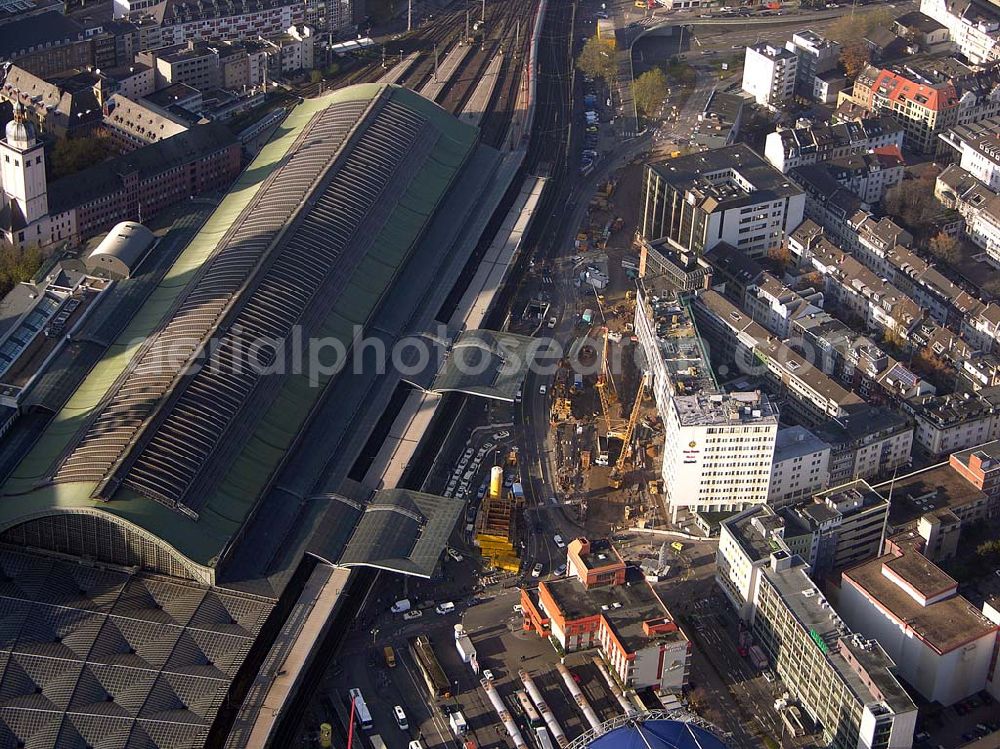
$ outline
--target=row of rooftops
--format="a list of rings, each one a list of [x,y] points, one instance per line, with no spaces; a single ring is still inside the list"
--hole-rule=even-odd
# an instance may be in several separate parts
[[[827,240],[815,242],[811,250],[812,261],[829,278],[835,279],[840,286],[863,296],[886,312],[893,318],[900,329],[908,332],[923,316],[923,309],[908,296],[887,281],[880,278],[865,265]]]
[[[731,330],[758,354],[771,362],[772,371],[797,380],[804,386],[827,401],[847,411],[863,406],[866,402],[855,394],[842,387],[820,369],[800,355],[784,342],[757,323],[745,312],[714,290],[709,290],[698,294],[698,303]]]
[[[868,116],[857,120],[831,124],[815,124],[807,120],[797,122],[794,127],[779,127],[776,131],[779,135],[786,158],[807,156],[815,154],[821,159],[825,154],[841,150],[855,151],[868,149],[872,143],[879,143],[888,135],[902,132],[901,126],[886,116]]]
[[[1000,81],[1000,68],[994,65],[983,68],[973,68],[952,56],[928,55],[909,55],[899,62],[883,68],[868,64],[859,74],[855,85],[894,102],[910,102],[935,112],[942,112],[959,106],[966,96],[972,95],[970,102],[980,101],[995,90]]]
[[[992,117],[953,126],[948,132],[940,134],[940,138],[957,150],[966,147],[979,152],[995,162],[1000,161],[1000,117]]]
[[[977,355],[977,351],[958,335],[924,315],[925,310],[915,301],[893,284],[879,277],[866,266],[826,238],[823,228],[808,218],[790,234],[790,243],[809,252],[815,260],[816,265],[844,286],[864,295],[888,313],[897,324],[915,343],[930,348],[934,354],[957,362],[968,361]],[[963,315],[977,315],[983,306],[979,300],[960,289],[909,249],[898,242],[906,233],[886,217],[877,221],[870,214],[862,211],[849,222],[863,242],[875,247],[887,247],[880,253],[912,281],[931,291],[941,300],[947,300]]]
[[[914,404],[913,408],[915,416],[932,424],[939,429],[945,429],[1000,413],[1000,387],[987,387],[976,393],[955,393],[927,398]]]

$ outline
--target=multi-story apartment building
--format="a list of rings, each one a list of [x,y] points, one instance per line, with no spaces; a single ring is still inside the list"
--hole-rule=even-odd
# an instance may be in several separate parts
[[[721,522],[716,581],[750,628],[755,641],[767,653],[788,690],[822,729],[825,745],[845,749],[905,749],[912,745],[917,709],[895,677],[895,665],[875,642],[862,639],[850,632],[807,574],[810,567],[785,544],[786,520],[769,508],[751,508]]]
[[[833,574],[838,580],[840,572],[881,554],[889,506],[887,500],[863,481],[854,481],[778,509],[768,506],[751,508],[721,521],[716,580],[745,622],[751,620],[752,601],[756,598],[759,568],[767,565],[771,553],[779,551],[798,556],[808,563],[811,577],[817,580]]]
[[[861,319],[867,328],[889,331],[904,339],[908,338],[912,330],[923,318],[924,312],[920,306],[896,287],[881,278],[866,266],[825,239],[812,242],[809,261],[812,268],[823,275],[825,283],[824,291],[827,298]]]
[[[842,101],[850,101],[869,111],[890,116],[904,128],[904,145],[915,152],[929,154],[937,153],[942,145],[938,136],[954,125],[977,121],[1000,114],[1000,70],[992,69],[983,73],[954,60],[933,58],[908,58],[902,64],[882,69],[869,65],[858,75],[851,95],[841,94]]]
[[[145,101],[135,101],[121,94],[114,94],[105,107],[105,115],[102,121],[102,130],[110,136],[120,152],[132,151],[189,130],[189,122],[164,109]]]
[[[721,243],[727,243],[752,257],[760,257],[781,246],[784,233],[793,229],[802,221],[805,196],[794,183],[771,166],[744,144],[737,145],[689,155],[645,167],[642,236],[651,241],[663,240],[678,249],[700,254]]]
[[[742,85],[742,90],[752,96],[758,105],[773,109],[779,108],[793,96],[797,78],[798,57],[794,52],[766,43],[762,43],[746,47]]]
[[[291,27],[305,23],[307,7],[306,0],[252,0],[236,5],[209,0],[201,3],[177,1],[163,2],[130,14],[129,19],[137,26],[139,34],[138,49],[147,50],[184,43],[189,40],[214,39],[231,41],[244,40],[283,34]]]
[[[910,405],[916,425],[914,442],[927,456],[938,457],[1000,438],[1000,388],[987,388],[976,394],[966,393],[945,395],[926,398]]]
[[[1000,306],[992,302],[978,308],[962,321],[962,335],[969,341],[972,346],[985,353],[991,352],[1000,342]]]
[[[893,475],[910,463],[913,440],[913,426],[908,418],[894,409],[882,407],[869,407],[829,421],[814,429],[817,436],[831,446],[829,464],[830,484],[836,486],[858,478],[870,481]]]
[[[709,361],[704,358],[703,343],[689,316],[689,311],[673,302],[654,301],[656,279],[644,276],[638,290],[634,326],[648,366],[649,384],[665,427],[665,438],[661,471],[670,512],[674,520],[683,512],[732,510],[766,502],[777,427],[777,413],[766,396],[757,391],[724,393],[716,386]]]
[[[959,159],[958,165],[984,183],[994,192],[1000,192],[1000,117],[991,117],[955,126],[940,134],[940,139],[954,150]]]
[[[1000,514],[1000,442],[994,441],[954,453],[945,462],[889,480],[875,487],[882,495],[891,496],[892,503],[886,535],[908,534],[919,551],[932,561],[939,562],[955,557],[964,528],[979,526]]]
[[[976,65],[987,64],[1000,59],[1000,12],[994,4],[985,0],[921,0],[920,11],[947,27],[952,41],[959,52]]]
[[[934,387],[887,353],[870,338],[855,331],[826,312],[822,312],[793,320],[790,334],[824,372],[863,397],[871,404],[895,403],[899,401],[937,392]]]
[[[851,633],[808,577],[808,565],[796,556],[778,552],[771,555],[769,565],[762,568],[752,623],[752,634],[774,663],[776,670],[790,693],[822,728],[824,743],[836,749],[907,749],[912,746],[917,708],[896,676],[896,666],[876,641]]]
[[[819,579],[877,555],[881,551],[889,507],[888,501],[863,480],[856,480],[816,494],[812,502],[803,502],[787,508],[781,513],[787,519],[785,538],[792,552],[801,556],[810,565],[812,577]],[[805,544],[798,541],[799,536],[805,539]]]
[[[829,485],[829,462],[831,447],[801,425],[779,429],[776,436],[767,504],[772,507],[779,508],[795,503],[820,491]]]
[[[823,303],[823,293],[809,288],[801,293],[793,290],[769,273],[763,272],[747,287],[742,306],[750,315],[752,319],[783,339],[790,337],[790,325],[796,320],[821,312]]]
[[[860,73],[855,82],[851,98],[867,110],[892,117],[904,128],[904,146],[919,153],[935,153],[938,147],[937,135],[955,123],[959,98],[958,92],[952,83],[934,85],[920,80],[912,80],[890,69],[880,69],[870,65]]]
[[[796,123],[793,127],[780,126],[765,137],[764,157],[783,174],[795,167],[812,164],[892,146],[903,147],[903,129],[894,121],[884,116],[872,116],[867,118],[835,124]]]
[[[975,313],[982,305],[978,299],[959,287],[911,249],[913,242],[912,236],[888,217],[876,220],[871,214],[857,215],[851,222],[857,234],[857,244],[854,250],[855,256],[880,277],[884,277],[928,312],[938,324],[959,326],[966,317]]]
[[[308,70],[314,68],[314,32],[309,26],[291,26],[285,33],[267,37],[264,41],[274,53],[268,55],[270,67],[275,76],[301,70]]]
[[[851,191],[865,203],[871,205],[881,200],[887,190],[903,180],[905,162],[897,146],[879,148],[875,152],[838,157],[816,164],[797,167],[789,171],[789,175],[806,188],[807,195],[823,190],[824,181],[830,185],[830,190],[835,191],[834,184]],[[811,191],[806,183],[817,186]]]
[[[952,164],[939,174],[935,186],[935,194],[943,204],[958,211],[964,219],[963,233],[970,240],[985,251],[986,258],[994,267],[1000,267],[1000,196],[972,174],[958,165]]]
[[[564,653],[597,648],[611,670],[625,687],[637,689],[653,687],[669,694],[680,694],[687,682],[691,648],[689,641],[661,600],[636,567],[629,567],[606,539],[576,538],[567,545],[565,577],[540,582],[537,589],[521,588],[523,628],[556,641]]]
[[[785,47],[797,57],[796,72],[796,83],[799,94],[809,97],[813,94],[815,77],[831,70],[839,64],[841,46],[838,42],[824,38],[812,30],[805,30],[794,34],[791,40],[786,43]]]
[[[918,551],[906,545],[896,545],[890,541],[885,554],[848,569],[842,574],[838,610],[852,629],[876,640],[898,666],[898,674],[927,700],[947,707],[986,688],[990,675],[999,628],[957,592],[958,583]]]
[[[219,87],[222,83],[220,73],[219,56],[216,50],[206,42],[189,41],[142,52],[137,59],[155,70],[157,88],[181,83],[203,91],[209,89]]]

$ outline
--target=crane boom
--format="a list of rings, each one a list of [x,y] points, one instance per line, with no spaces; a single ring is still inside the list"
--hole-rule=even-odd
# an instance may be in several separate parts
[[[648,375],[644,374],[638,388],[623,439],[622,448],[617,461],[610,474],[610,479],[614,488],[619,488],[625,465],[631,454],[631,444],[634,434],[639,414],[641,410],[641,404],[647,383]]]

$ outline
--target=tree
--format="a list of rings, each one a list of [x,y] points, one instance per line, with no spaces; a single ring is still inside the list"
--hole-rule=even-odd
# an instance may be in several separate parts
[[[311,83],[316,84],[323,80],[323,74],[320,70],[314,69],[310,71],[310,79]]]
[[[947,263],[957,263],[961,257],[959,241],[950,235],[940,232],[929,240],[928,249],[933,256]]]
[[[596,35],[587,40],[577,60],[577,67],[586,75],[596,78],[600,78],[609,83],[613,80],[616,71],[615,48],[614,43],[600,39]]]
[[[5,246],[0,251],[0,296],[6,295],[16,284],[29,280],[41,265],[41,253],[36,249],[19,252],[9,246]]]
[[[846,15],[837,18],[827,30],[827,37],[837,41],[845,46],[862,41],[864,37],[880,27],[887,27],[891,25],[893,20],[892,11],[886,8],[880,8],[871,12]]]
[[[989,540],[978,545],[976,549],[976,554],[987,564],[991,566],[996,566],[1000,561],[1000,540]]]
[[[656,67],[641,74],[635,81],[633,85],[633,95],[637,109],[642,116],[651,117],[657,113],[662,105],[667,93],[667,83],[665,74],[660,68]]]
[[[840,60],[845,69],[848,78],[853,79],[860,73],[870,61],[870,55],[869,50],[863,41],[859,40],[842,48]]]
[[[109,153],[109,142],[106,138],[98,137],[67,137],[57,141],[52,151],[50,178],[55,179],[76,173],[105,159]]]
[[[782,245],[771,248],[768,252],[769,259],[776,263],[783,269],[784,269],[792,265],[792,256],[790,251],[786,245],[782,243]]]
[[[938,212],[938,206],[934,197],[934,182],[929,179],[909,179],[901,182],[886,191],[882,201],[882,206],[886,213],[898,219],[915,237],[925,235],[931,224],[933,218]]]

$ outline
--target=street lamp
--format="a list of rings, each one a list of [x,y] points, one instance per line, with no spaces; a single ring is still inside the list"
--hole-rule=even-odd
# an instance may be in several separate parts
[[[373,647],[375,646],[376,642],[376,638],[380,630],[376,627],[371,630],[372,638],[372,643]]]

